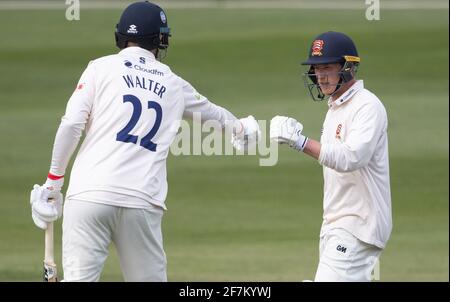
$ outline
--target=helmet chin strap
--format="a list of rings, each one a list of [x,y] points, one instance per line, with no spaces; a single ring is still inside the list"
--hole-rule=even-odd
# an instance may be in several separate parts
[[[337,84],[335,89],[331,95],[330,93],[330,97],[334,96],[343,85],[347,83],[353,79],[353,77],[351,77],[348,81],[344,82],[344,71],[346,64],[344,64],[340,72],[340,78],[338,83]]]
[[[158,61],[162,62],[165,57],[166,57],[167,53],[167,49],[168,48],[164,49],[157,48],[156,50],[155,57]]]
[[[341,76],[339,81],[336,86],[335,90],[330,94],[330,97],[334,96],[343,85],[344,84],[343,81],[342,76]]]
[[[336,85],[335,89],[334,90],[331,94],[326,97],[328,98],[333,97],[342,86],[342,85],[346,83],[343,83],[343,78],[341,74],[339,81]],[[319,87],[320,92],[326,96],[323,92],[321,88],[320,87],[319,85],[318,89]]]

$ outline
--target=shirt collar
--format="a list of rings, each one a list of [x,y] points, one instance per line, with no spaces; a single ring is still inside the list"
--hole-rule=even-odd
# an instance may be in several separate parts
[[[139,55],[144,57],[149,58],[152,60],[156,60],[155,55],[150,51],[137,46],[131,46],[126,48],[125,48],[120,51],[119,54],[134,54]]]
[[[331,97],[328,101],[329,108],[339,106],[348,101],[353,97],[356,93],[364,88],[363,80],[357,80],[350,88],[341,95],[338,99],[334,100]]]

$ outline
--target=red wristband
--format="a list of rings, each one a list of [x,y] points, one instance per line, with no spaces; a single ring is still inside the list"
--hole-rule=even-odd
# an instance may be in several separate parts
[[[55,175],[49,172],[47,177],[52,180],[58,180],[64,177],[64,175],[60,176]]]

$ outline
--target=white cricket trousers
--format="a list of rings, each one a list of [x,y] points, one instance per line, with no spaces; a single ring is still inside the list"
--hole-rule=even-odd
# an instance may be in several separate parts
[[[370,282],[372,277],[372,272],[381,253],[382,249],[361,241],[349,232],[341,228],[337,228],[329,231],[320,239],[320,259],[314,282]]]
[[[167,278],[166,270],[167,264],[162,242],[161,223],[164,209],[156,206],[146,209],[138,209],[121,207],[71,199],[65,201],[63,221],[63,259],[64,281],[86,281],[90,282],[99,281],[102,270],[108,254],[108,247],[112,241],[115,245],[119,256],[121,269],[125,281],[139,282],[148,281],[166,282]]]

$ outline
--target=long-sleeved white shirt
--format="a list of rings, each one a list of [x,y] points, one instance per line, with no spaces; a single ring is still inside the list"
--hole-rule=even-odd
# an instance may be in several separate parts
[[[375,95],[364,88],[363,81],[359,80],[338,99],[329,101],[329,108],[323,126],[319,163],[323,165],[324,185],[324,210],[321,236],[332,228],[344,228],[362,241],[384,249],[392,229],[391,201],[389,171],[388,140],[387,132],[388,124],[386,111],[383,105]]]
[[[225,109],[212,103],[198,92],[187,82],[172,72],[168,66],[156,60],[152,53],[139,47],[129,47],[114,55],[104,57],[91,61],[82,75],[74,92],[70,99],[55,138],[50,173],[57,175],[64,175],[70,158],[78,143],[83,130],[86,129],[85,137],[74,162],[70,177],[70,182],[66,197],[126,207],[145,208],[150,203],[164,208],[168,187],[166,177],[166,160],[170,146],[176,135],[182,118],[192,116],[195,111],[201,113],[202,120],[217,120],[224,126],[230,122],[236,122],[236,117]]]

